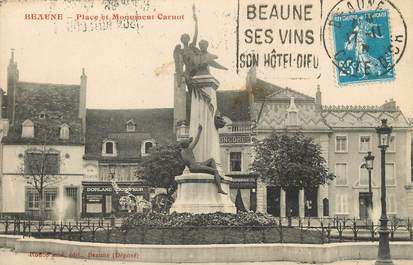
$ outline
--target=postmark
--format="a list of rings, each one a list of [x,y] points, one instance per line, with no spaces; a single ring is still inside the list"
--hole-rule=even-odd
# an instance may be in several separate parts
[[[323,42],[324,48],[335,67],[337,81],[339,85],[343,85],[376,81],[383,81],[395,79],[396,72],[395,65],[399,62],[403,55],[406,47],[407,39],[407,26],[400,11],[393,3],[388,0],[374,1],[352,0],[341,0],[334,5],[327,15],[324,24],[322,32]],[[397,25],[402,25],[404,26],[391,28],[392,22]]]

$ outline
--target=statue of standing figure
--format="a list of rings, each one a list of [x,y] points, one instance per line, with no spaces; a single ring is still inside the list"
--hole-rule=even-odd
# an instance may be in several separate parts
[[[181,81],[183,81],[182,76],[186,82],[190,78],[197,75],[205,75],[210,74],[209,69],[210,65],[215,68],[224,70],[228,70],[227,68],[221,65],[214,60],[219,57],[215,55],[208,52],[208,48],[209,44],[207,40],[201,40],[199,43],[199,49],[196,45],[198,34],[198,22],[194,4],[193,7],[193,18],[195,22],[195,30],[193,39],[190,44],[190,36],[186,33],[181,35],[181,42],[183,46],[182,48],[180,43],[175,47],[174,52],[175,69],[177,74],[180,75]]]

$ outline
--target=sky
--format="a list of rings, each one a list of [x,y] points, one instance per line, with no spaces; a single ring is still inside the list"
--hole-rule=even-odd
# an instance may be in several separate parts
[[[216,70],[210,71],[221,82],[220,89],[245,89],[246,68],[236,74],[236,20],[237,4],[236,0],[220,1],[214,0],[204,1],[182,0],[178,1],[156,0],[130,0],[127,6],[124,1],[114,10],[105,10],[104,1],[76,0],[57,1],[41,0],[14,1],[8,0],[0,6],[0,87],[6,88],[7,67],[10,56],[10,51],[13,47],[20,74],[20,80],[35,82],[73,84],[80,84],[80,77],[83,67],[88,77],[87,94],[87,107],[114,109],[173,107],[173,76],[174,72],[173,49],[180,41],[181,33],[189,33],[192,37],[194,29],[194,22],[192,18],[192,4],[196,3],[196,12],[199,22],[199,33],[198,40],[205,39],[210,42],[209,51],[219,57],[217,61],[228,68],[228,71]],[[338,86],[334,67],[321,47],[316,49],[320,59],[320,68],[314,78],[299,80],[287,78],[284,72],[277,69],[257,69],[257,77],[280,86],[291,88],[314,97],[317,85],[320,85],[325,105],[381,105],[386,100],[393,98],[407,117],[413,117],[413,46],[408,38],[406,52],[396,67],[396,78],[392,81],[365,83],[356,85]],[[183,20],[156,20],[138,21],[139,28],[133,23],[132,27],[124,28],[113,22],[111,28],[100,28],[96,23],[86,20],[75,21],[76,15],[90,16],[115,13],[133,15],[149,15],[154,14],[183,15]],[[413,1],[392,0],[403,13],[407,25],[413,24]],[[25,20],[25,14],[43,14],[56,13],[63,14],[63,20],[55,21]],[[412,28],[408,27],[408,36],[413,36]],[[304,0],[304,2],[320,3],[315,0]],[[327,2],[327,7],[336,1],[331,0]],[[242,6],[247,0],[240,0]],[[261,0],[266,3],[275,1]],[[285,3],[292,1],[280,0]]]

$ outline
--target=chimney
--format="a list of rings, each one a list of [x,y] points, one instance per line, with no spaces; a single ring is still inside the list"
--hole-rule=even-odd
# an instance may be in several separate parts
[[[250,107],[250,109],[254,101],[254,91],[253,91],[255,83],[256,83],[256,69],[255,67],[251,67],[248,72],[246,78],[246,89],[248,93],[249,103]]]
[[[82,74],[80,78],[81,79],[80,83],[80,87],[79,106],[79,113],[78,113],[80,120],[81,118],[82,126],[83,136],[85,135],[86,127],[86,99],[87,81],[87,77],[85,74],[85,70],[86,69],[82,68]]]
[[[252,92],[253,87],[256,82],[256,69],[255,67],[251,67],[248,72],[247,74],[246,81],[246,89],[250,92]]]
[[[2,118],[3,120],[3,100],[4,92],[2,88],[0,88],[0,123]]]
[[[317,88],[317,89],[315,101],[316,110],[319,111],[323,110],[322,109],[322,94],[320,90],[320,86],[318,83]]]
[[[7,108],[7,118],[9,121],[10,125],[14,125],[15,109],[15,92],[19,78],[19,72],[17,67],[17,63],[14,60],[14,49],[11,49],[11,58],[10,58],[8,67],[7,72],[7,97],[8,101]]]

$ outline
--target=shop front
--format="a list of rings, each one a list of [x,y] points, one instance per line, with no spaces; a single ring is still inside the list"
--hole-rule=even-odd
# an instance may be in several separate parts
[[[150,188],[143,182],[121,182],[117,183],[118,187],[115,190],[111,182],[82,182],[83,189],[82,196],[82,217],[107,217],[111,215],[120,216],[126,215],[129,212],[137,211],[135,201],[143,199],[149,201],[150,197]]]

